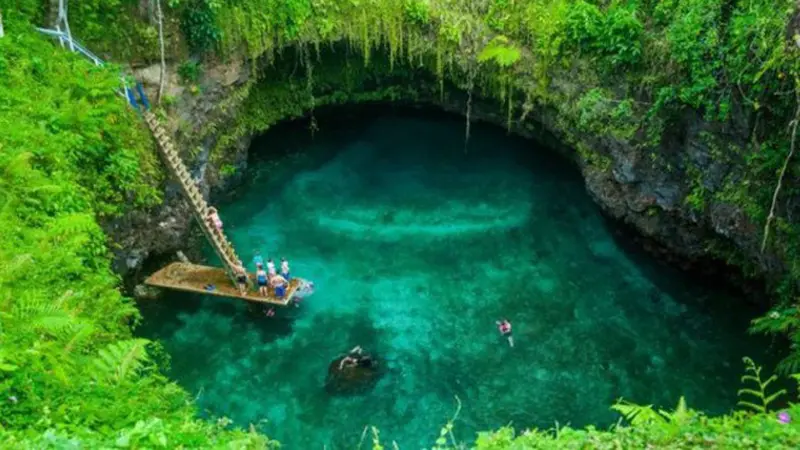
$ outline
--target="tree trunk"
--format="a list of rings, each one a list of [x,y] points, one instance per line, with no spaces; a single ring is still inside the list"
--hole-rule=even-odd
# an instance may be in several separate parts
[[[158,94],[157,93],[156,104],[160,104],[164,88],[166,67],[165,60],[165,48],[163,32],[163,17],[160,0],[156,0],[156,13],[158,22],[159,36],[161,63]]]
[[[139,0],[138,4],[139,14],[141,18],[146,18],[150,25],[156,25],[157,19],[157,13],[158,5],[157,7],[158,0]]]
[[[3,38],[4,36],[4,31],[2,17],[2,9],[0,9],[0,38]]]

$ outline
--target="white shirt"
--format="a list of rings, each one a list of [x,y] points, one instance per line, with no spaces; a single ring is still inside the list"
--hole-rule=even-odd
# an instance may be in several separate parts
[[[285,261],[285,260],[281,262],[281,269],[282,273],[289,273],[289,266],[288,261]]]
[[[276,269],[274,263],[272,262],[268,262],[267,265],[267,270],[270,275],[274,275],[276,273]]]

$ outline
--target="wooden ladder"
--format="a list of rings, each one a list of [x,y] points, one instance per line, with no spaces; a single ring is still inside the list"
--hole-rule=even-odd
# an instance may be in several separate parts
[[[177,179],[184,193],[189,200],[195,218],[215,251],[221,260],[229,277],[236,285],[236,272],[235,268],[238,264],[239,259],[232,245],[223,232],[212,226],[207,219],[208,205],[186,167],[180,158],[167,134],[152,112],[144,110],[143,116],[149,128],[156,139],[160,153],[173,177]],[[248,285],[250,281],[248,276]]]

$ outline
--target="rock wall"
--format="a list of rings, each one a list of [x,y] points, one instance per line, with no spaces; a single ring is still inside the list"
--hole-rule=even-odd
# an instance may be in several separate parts
[[[741,113],[723,129],[715,129],[695,114],[686,114],[679,129],[668,132],[659,147],[657,164],[632,141],[565,129],[560,111],[552,107],[533,108],[522,120],[518,111],[511,122],[511,131],[540,142],[572,159],[582,170],[588,192],[609,216],[630,225],[640,233],[645,247],[686,269],[737,272],[724,261],[734,254],[751,262],[765,274],[779,277],[785,267],[777,257],[760,254],[761,229],[750,221],[745,213],[731,204],[712,200],[701,211],[687,205],[686,199],[693,187],[686,170],[690,166],[700,169],[703,186],[712,192],[720,189],[732,163],[712,157],[712,150],[703,135],[710,133],[735,143],[745,143],[751,126]],[[165,98],[171,103],[169,126],[194,176],[212,202],[228,192],[239,183],[247,163],[247,150],[252,136],[242,136],[225,152],[225,159],[212,161],[210,154],[218,135],[237,120],[244,97],[230,101],[250,80],[253,70],[241,61],[205,63],[202,77],[195,83],[181,83],[177,67],[170,66]],[[149,270],[169,259],[175,259],[174,253],[181,249],[193,260],[199,260],[198,232],[192,233],[191,216],[175,185],[169,181],[165,187],[165,203],[153,211],[136,211],[108,226],[112,238],[120,245],[114,267],[125,279],[129,290]],[[440,97],[435,79],[429,79],[429,86],[414,79],[415,93],[408,98],[393,96],[392,101],[432,106],[463,115],[467,109],[467,94],[449,83]],[[501,103],[473,93],[469,117],[506,127],[509,113]],[[158,87],[158,65],[136,71],[153,99]],[[394,73],[390,76],[373,75],[365,89],[377,91],[404,81]],[[604,164],[592,163],[575,150],[575,142],[603,158]],[[336,79],[319,83],[318,104],[326,103],[325,91],[336,90]],[[222,164],[235,168],[233,176],[221,177]],[[221,127],[216,134],[206,132],[211,125]],[[275,83],[280,81],[266,77],[258,83]],[[351,101],[359,101],[357,96],[350,96]]]
[[[236,113],[236,104],[231,105],[230,109],[221,110],[218,105],[228,100],[233,92],[246,85],[252,73],[250,67],[240,60],[204,64],[202,75],[193,83],[181,79],[178,65],[170,64],[167,68],[161,103],[167,111],[165,127],[172,136],[184,162],[206,197],[225,192],[240,181],[236,176],[222,179],[219,174],[219,168],[210,162],[210,152],[215,143],[213,136],[197,141],[197,133],[213,122],[230,120]],[[191,210],[176,182],[168,178],[163,185],[164,203],[152,210],[134,211],[104,226],[115,245],[113,267],[122,277],[126,291],[132,293],[144,277],[167,261],[178,259],[177,252],[181,251],[192,261],[200,261],[203,235],[195,226]],[[160,65],[132,69],[137,79],[142,81],[147,95],[153,104],[157,103],[160,75]],[[229,153],[234,156],[231,162],[236,165],[236,175],[243,173],[247,160],[247,151],[251,137],[247,136],[240,139]],[[147,291],[140,286],[137,295],[144,296]]]

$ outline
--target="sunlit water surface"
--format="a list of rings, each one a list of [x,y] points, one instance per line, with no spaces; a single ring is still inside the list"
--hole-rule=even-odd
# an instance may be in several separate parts
[[[145,308],[144,336],[161,339],[172,356],[172,376],[195,395],[205,415],[226,416],[243,425],[252,423],[290,449],[355,448],[366,425],[378,426],[385,441],[395,440],[403,449],[429,447],[461,401],[455,432],[458,439],[473,440],[476,432],[512,423],[516,428],[560,424],[609,426],[618,416],[608,408],[619,397],[671,407],[683,394],[691,406],[722,414],[735,404],[742,355],[763,356],[763,343],[746,336],[747,321],[755,314],[734,298],[695,283],[645,257],[621,249],[572,168],[532,142],[507,137],[503,130],[473,124],[469,148],[465,154],[463,120],[446,117],[371,113],[366,115],[319,118],[321,130],[314,138],[300,125],[281,126],[254,144],[248,185],[233,203],[219,206],[231,239],[248,262],[256,250],[271,258],[288,257],[295,275],[314,280],[318,292],[301,305],[268,318],[239,301],[175,294]],[[373,389],[356,396],[330,396],[323,388],[329,361],[356,344],[376,353],[388,370]],[[497,334],[495,319],[510,318],[517,344],[513,349]]]

